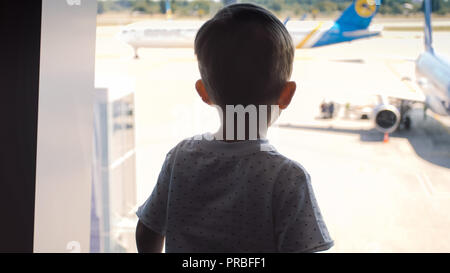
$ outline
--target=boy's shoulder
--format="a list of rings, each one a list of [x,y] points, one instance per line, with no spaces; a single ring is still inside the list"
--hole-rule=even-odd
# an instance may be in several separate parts
[[[265,166],[278,174],[281,180],[288,181],[294,178],[304,180],[309,180],[310,176],[306,169],[298,162],[278,152],[275,147],[266,140],[257,141],[228,143],[217,140],[213,140],[211,134],[203,134],[189,137],[182,140],[169,151],[168,157],[175,158],[177,153],[190,153],[193,159],[197,156],[202,157],[206,155],[215,155],[224,160],[241,156],[248,162],[252,162],[257,166]]]

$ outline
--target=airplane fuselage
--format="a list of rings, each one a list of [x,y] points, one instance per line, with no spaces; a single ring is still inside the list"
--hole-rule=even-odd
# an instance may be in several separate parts
[[[181,22],[173,21],[169,22],[149,22],[149,26],[133,25],[126,27],[118,34],[118,38],[133,47],[135,50],[139,48],[192,48],[194,44],[195,35],[203,22]],[[294,45],[297,49],[302,48],[309,48],[338,43],[351,41],[356,39],[365,38],[377,35],[381,32],[377,29],[369,29],[353,31],[342,31],[337,23],[332,21],[300,21],[296,22],[288,22],[286,27],[291,35]]]
[[[431,52],[427,51],[420,55],[416,62],[416,72],[419,85],[421,86],[426,97],[426,106],[439,115],[450,115],[450,66],[449,62]]]
[[[291,21],[287,18],[284,23],[292,38],[294,44],[296,48],[309,48],[322,46],[351,41],[358,39],[373,37],[380,34],[380,29],[376,29],[370,28],[370,24],[377,11],[377,6],[375,1],[367,0],[354,0],[342,13],[335,21],[324,22],[299,20],[301,21]],[[193,48],[195,36],[198,30],[204,22],[202,21],[177,21],[167,20],[165,21],[151,21],[132,24],[124,28],[118,35],[120,39],[133,47],[135,51],[135,57],[138,58],[137,51],[140,48],[150,48],[154,47],[161,48],[173,47],[180,48],[186,47]]]
[[[139,48],[192,48],[194,43],[194,39],[200,25],[199,23],[197,27],[196,24],[191,22],[191,26],[183,26],[184,22],[179,22],[176,26],[171,21],[172,25],[159,26],[159,24],[156,26],[132,26],[124,28],[119,34],[118,38],[136,49]]]

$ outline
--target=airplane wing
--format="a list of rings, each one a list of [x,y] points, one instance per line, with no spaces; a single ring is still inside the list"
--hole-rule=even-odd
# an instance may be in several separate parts
[[[388,69],[404,84],[405,88],[401,90],[399,89],[393,90],[385,94],[388,97],[393,99],[407,101],[412,102],[416,102],[425,103],[426,98],[422,90],[418,84],[417,85],[416,77],[414,74],[414,65],[411,65],[409,61],[401,60],[390,60],[385,62]]]

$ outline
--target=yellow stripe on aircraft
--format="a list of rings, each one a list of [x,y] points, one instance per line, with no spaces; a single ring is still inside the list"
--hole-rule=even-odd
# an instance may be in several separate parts
[[[313,29],[310,33],[307,34],[304,38],[296,47],[297,49],[302,48],[311,37],[321,28],[324,22],[320,22],[317,27]]]

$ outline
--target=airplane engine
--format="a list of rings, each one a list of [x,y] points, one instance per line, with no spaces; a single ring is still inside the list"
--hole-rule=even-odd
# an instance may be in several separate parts
[[[398,109],[394,105],[386,104],[379,104],[373,111],[372,116],[375,124],[375,128],[380,131],[384,133],[391,133],[395,131],[398,127],[400,123],[401,119],[401,115]]]

